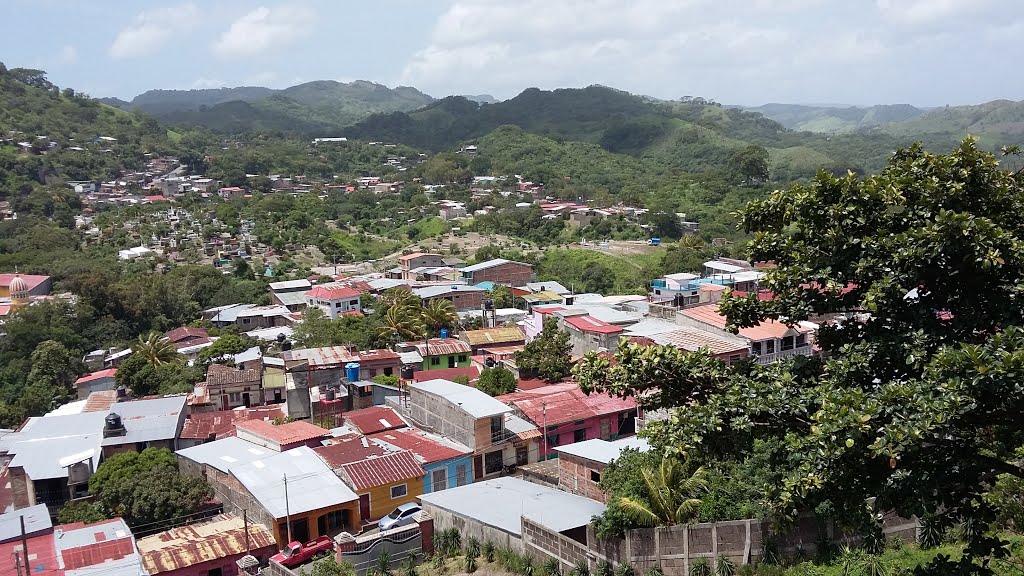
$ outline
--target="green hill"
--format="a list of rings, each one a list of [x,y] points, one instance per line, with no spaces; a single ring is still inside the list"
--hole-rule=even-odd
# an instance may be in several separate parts
[[[982,104],[970,106],[950,106],[932,110],[914,119],[890,124],[884,127],[886,131],[897,135],[917,137],[940,144],[958,140],[966,134],[971,134],[978,137],[982,145],[992,149],[1003,145],[1024,144],[1024,101],[997,100]]]
[[[433,102],[433,98],[413,88],[400,86],[393,89],[368,81],[345,83],[333,81],[314,81],[280,90],[258,87],[244,87],[198,90],[152,90],[135,97],[130,103],[108,98],[109,103],[125,109],[141,111],[173,124],[204,127],[218,132],[279,131],[294,133],[305,136],[331,134],[374,113],[415,110]]]
[[[906,121],[922,115],[924,111],[908,104],[894,105],[880,105],[868,107],[843,107],[798,105],[773,103],[755,107],[748,107],[743,109],[762,114],[766,117],[774,120],[792,130],[828,133],[839,133],[878,127],[894,122]]]
[[[8,71],[0,71],[0,195],[23,189],[31,182],[45,183],[54,179],[112,179],[122,168],[136,168],[145,163],[145,153],[162,154],[173,148],[166,131],[152,118],[142,114],[126,112],[78,94],[70,89],[60,90],[48,82],[43,71],[14,68]]]

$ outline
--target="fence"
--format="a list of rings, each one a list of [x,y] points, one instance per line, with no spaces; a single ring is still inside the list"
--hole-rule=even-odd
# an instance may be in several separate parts
[[[839,531],[832,523],[811,517],[803,517],[785,532],[773,533],[768,522],[754,519],[630,530],[624,537],[607,540],[598,539],[592,527],[587,526],[586,543],[552,531],[526,519],[522,518],[522,535],[525,552],[529,555],[556,558],[564,565],[573,566],[584,560],[593,568],[602,560],[617,566],[628,561],[639,575],[654,567],[659,567],[666,576],[688,576],[693,563],[703,559],[714,569],[720,558],[726,558],[736,565],[757,563],[764,555],[764,544],[769,541],[782,556],[793,556],[800,552],[813,556],[823,538],[835,544],[856,542],[858,535]],[[914,541],[919,522],[890,515],[882,519],[883,532],[886,537]]]
[[[361,575],[366,573],[368,569],[376,566],[379,556],[386,551],[393,566],[412,556],[419,554],[422,549],[423,532],[418,524],[379,533],[345,538],[345,534],[338,537],[338,558],[352,565],[355,569],[356,573]]]

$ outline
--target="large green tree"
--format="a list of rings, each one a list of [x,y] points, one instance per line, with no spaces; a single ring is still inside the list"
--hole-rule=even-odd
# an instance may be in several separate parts
[[[768,489],[777,513],[787,516],[828,503],[835,514],[853,524],[866,521],[869,500],[877,511],[892,510],[906,517],[937,514],[940,527],[967,520],[976,528],[986,528],[996,515],[985,495],[1001,475],[1024,479],[1016,449],[1024,443],[1024,334],[1024,285],[1024,188],[1021,174],[1002,170],[996,159],[967,140],[949,155],[933,155],[916,146],[897,152],[884,172],[864,179],[851,175],[840,179],[823,173],[810,183],[775,192],[751,204],[740,214],[743,227],[754,235],[749,258],[778,264],[760,283],[774,298],[729,298],[720,306],[735,326],[749,326],[767,318],[791,323],[811,319],[825,321],[816,336],[821,358],[796,358],[768,365],[744,364],[727,367],[705,354],[677,354],[627,345],[617,350],[614,364],[593,354],[576,371],[583,388],[636,397],[641,406],[673,410],[672,418],[649,425],[647,432],[659,447],[701,459],[742,458],[758,438],[784,440],[789,466],[784,481]],[[959,571],[989,570],[980,558],[1004,553],[1004,547],[984,530],[972,530]]]
[[[479,377],[476,387],[477,389],[486,393],[491,396],[497,396],[510,393],[515,391],[517,386],[517,381],[514,374],[509,370],[503,366],[499,366],[492,368],[484,368]]]
[[[515,360],[521,374],[527,377],[538,377],[548,381],[555,382],[563,380],[569,374],[572,364],[570,353],[571,349],[568,332],[559,328],[557,321],[553,318],[545,317],[542,333],[525,345],[523,349],[515,353]]]

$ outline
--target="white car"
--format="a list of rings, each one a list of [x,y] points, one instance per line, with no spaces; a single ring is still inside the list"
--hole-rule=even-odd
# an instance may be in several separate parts
[[[415,523],[414,515],[421,510],[421,505],[414,503],[408,503],[400,506],[395,509],[389,514],[378,521],[378,526],[379,530],[383,531]]]

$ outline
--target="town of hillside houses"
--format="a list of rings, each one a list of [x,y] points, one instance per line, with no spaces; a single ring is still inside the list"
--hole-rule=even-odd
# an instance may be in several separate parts
[[[599,483],[603,469],[626,449],[650,449],[636,433],[659,414],[644,413],[633,400],[582,392],[571,378],[551,383],[520,371],[515,355],[552,325],[567,333],[572,361],[592,352],[609,354],[624,342],[708,351],[723,362],[768,362],[795,355],[814,355],[817,324],[769,322],[731,332],[717,306],[726,291],[773,297],[758,288],[763,267],[738,260],[708,260],[699,274],[679,273],[651,280],[648,295],[575,293],[557,282],[537,280],[530,264],[500,258],[468,265],[437,254],[418,252],[398,256],[396,265],[380,273],[282,281],[269,284],[271,305],[239,302],[203,311],[204,326],[181,326],[162,334],[165,341],[193,363],[230,327],[263,343],[210,364],[203,381],[187,394],[136,398],[117,384],[117,370],[133,350],[95,350],[83,359],[91,371],[76,380],[77,399],[2,433],[0,453],[4,466],[0,483],[0,562],[9,573],[86,575],[95,572],[135,575],[226,576],[242,573],[299,574],[304,564],[327,553],[365,573],[385,545],[393,561],[433,551],[434,535],[449,529],[535,557],[555,559],[568,569],[582,561],[644,562],[644,552],[598,542],[589,523],[608,503]],[[212,493],[201,514],[136,531],[119,518],[93,523],[58,523],[60,510],[90,497],[89,482],[103,463],[117,455],[157,447],[172,451],[182,475],[204,477]],[[451,301],[464,327],[381,349],[362,350],[348,346],[302,348],[292,345],[293,332],[314,307],[329,319],[366,314],[363,303],[401,287],[423,302]],[[14,273],[0,275],[0,312],[58,297],[48,277]],[[691,543],[687,554],[731,555],[746,563],[759,553],[749,524],[717,539]],[[514,391],[492,396],[475,387],[485,368],[504,367],[515,377]],[[513,294],[513,307],[497,307],[490,296],[501,285]]]

